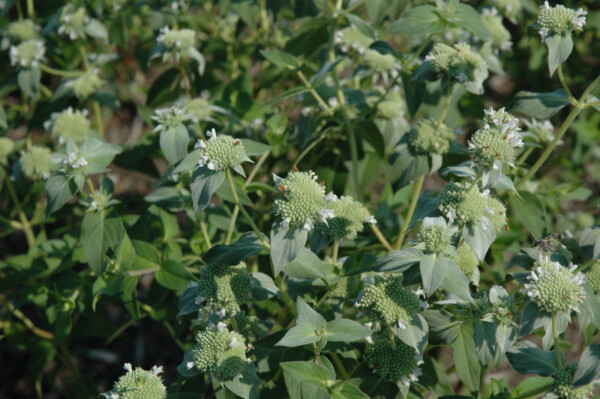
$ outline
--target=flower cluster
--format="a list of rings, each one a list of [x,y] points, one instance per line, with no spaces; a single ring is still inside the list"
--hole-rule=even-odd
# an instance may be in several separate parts
[[[245,161],[249,161],[243,144],[240,140],[228,135],[217,135],[215,129],[206,132],[208,138],[206,142],[199,139],[193,148],[200,150],[201,156],[197,164],[201,167],[206,166],[208,169],[216,171],[223,171],[228,168],[235,168]]]
[[[466,182],[461,183],[453,182],[448,182],[440,194],[440,203],[439,208],[444,215],[449,219],[450,223],[457,221],[459,225],[480,223],[482,218],[485,217],[492,220],[497,230],[501,228],[506,224],[506,209],[503,204],[494,198],[489,196],[489,189],[481,193],[477,186]]]
[[[364,222],[377,223],[373,216],[369,216],[365,207],[359,202],[348,196],[343,196],[339,199],[334,193],[330,193],[326,196],[327,202],[327,208],[330,208],[335,216],[326,220],[319,221],[316,225],[316,229],[333,238],[346,239],[350,240],[356,238],[357,234],[363,231]]]
[[[371,69],[376,72],[381,72],[392,71],[400,69],[401,65],[392,54],[383,54],[378,51],[370,49],[366,49],[363,54],[363,57],[366,65]]]
[[[205,99],[200,97],[201,98],[196,98],[189,101],[186,109],[187,113],[191,115],[190,119],[195,123],[199,123],[200,121],[204,121],[208,119],[210,115],[211,110],[211,106],[209,102]]]
[[[87,160],[82,156],[74,152],[69,152],[62,161],[62,166],[67,169],[74,170],[80,169],[88,165]]]
[[[452,237],[458,230],[458,228],[447,224],[443,217],[431,218],[427,217],[423,221],[422,226],[418,236],[419,244],[415,247],[424,249],[426,253],[443,254],[454,252],[454,248],[452,245]]]
[[[4,32],[4,36],[10,41],[21,42],[36,38],[38,31],[39,27],[35,25],[34,21],[29,19],[25,19],[25,20],[13,22],[9,24]]]
[[[224,318],[226,314],[233,315],[240,311],[240,306],[248,302],[250,296],[251,286],[251,277],[246,271],[244,265],[232,266],[217,264],[219,265],[209,265],[202,269],[198,282],[192,284],[197,286],[197,296],[195,300],[198,305],[206,303],[205,307],[213,311],[221,313]]]
[[[274,202],[274,212],[281,221],[281,225],[286,229],[291,228],[302,228],[308,231],[312,230],[316,222],[334,218],[336,216],[333,210],[326,208],[328,202],[325,195],[325,187],[317,182],[317,176],[312,172],[291,171],[286,178],[276,181],[277,197]]]
[[[580,272],[573,274],[576,268],[575,264],[572,268],[567,268],[556,262],[542,260],[534,262],[534,269],[528,277],[530,283],[526,284],[523,290],[529,297],[542,311],[549,312],[569,312],[572,310],[578,311],[578,305],[584,301],[585,293],[583,286],[585,279],[584,274]]]
[[[49,148],[36,146],[33,146],[22,154],[20,160],[21,169],[24,175],[29,178],[36,178],[40,177],[45,178],[49,177],[51,169],[51,152]]]
[[[63,143],[67,138],[71,138],[74,142],[78,143],[83,142],[88,139],[90,127],[90,122],[87,117],[88,111],[72,110],[74,108],[70,107],[59,113],[52,113],[50,119],[44,123],[44,128],[51,132],[52,136],[58,138],[60,143]]]
[[[211,374],[220,379],[225,381],[230,380],[239,375],[244,367],[251,360],[246,357],[247,348],[244,337],[236,331],[229,331],[224,323],[219,322],[217,326],[199,333],[196,337],[197,342],[194,348],[192,349],[193,361],[188,362],[186,366],[189,369],[197,368],[200,372],[207,374]]]
[[[384,323],[391,326],[397,326],[402,329],[406,328],[411,321],[413,317],[422,307],[426,307],[426,303],[421,302],[419,295],[423,293],[419,291],[416,293],[403,287],[403,276],[400,274],[394,276],[386,277],[376,276],[373,282],[365,287],[356,306],[372,321]]]
[[[186,121],[190,119],[190,115],[186,111],[184,108],[175,106],[167,108],[161,109],[157,109],[151,119],[155,121],[157,124],[153,132],[161,131],[160,132],[171,129],[174,129],[181,124]]]
[[[551,142],[554,138],[554,127],[552,123],[548,120],[541,121],[541,122],[533,118],[530,122],[526,120],[524,121],[528,128],[528,131],[536,135],[536,136],[541,142],[545,142],[547,143]]]
[[[75,40],[79,38],[85,38],[86,36],[85,29],[90,20],[84,7],[77,8],[76,10],[73,4],[68,4],[63,9],[60,18],[60,25],[58,29],[59,34],[68,36],[70,40]]]
[[[438,127],[435,120],[430,118],[422,120],[409,131],[409,146],[414,153],[427,155],[432,153],[439,154],[446,154],[449,150],[451,144],[455,137],[454,133],[444,124],[442,122]]]
[[[392,344],[386,334],[377,334],[372,339],[372,344],[367,345],[365,355],[368,365],[387,380],[394,383],[401,383],[406,386],[410,386],[411,383],[417,381],[422,372],[418,365],[423,363],[422,356],[419,355],[414,348],[404,343],[396,337],[392,338],[396,341]]]
[[[162,378],[158,375],[163,372],[162,366],[158,367],[154,366],[150,372],[139,367],[133,369],[131,364],[126,363],[124,367],[127,373],[119,378],[112,390],[102,395],[109,399],[162,399],[166,398],[167,394]]]
[[[71,88],[76,97],[82,100],[97,92],[100,87],[103,83],[102,79],[99,76],[99,70],[93,69],[79,77],[69,81],[67,84],[67,87]]]
[[[352,49],[361,54],[368,48],[372,40],[363,34],[354,26],[351,26],[344,29],[336,31],[334,35],[334,43],[340,46],[341,51],[344,53],[348,53]]]
[[[504,51],[507,51],[511,49],[513,44],[511,40],[511,34],[504,26],[502,22],[502,16],[499,15],[497,8],[492,7],[483,9],[481,15],[484,24],[492,36],[491,40],[494,46]]]
[[[501,170],[503,164],[507,164],[513,167],[516,154],[515,148],[519,148],[523,147],[523,141],[519,133],[519,120],[508,113],[502,108],[496,112],[491,108],[485,110],[484,123],[483,129],[477,130],[469,142],[469,146],[471,157],[475,163],[484,168],[496,170]]]
[[[15,46],[11,46],[9,54],[12,66],[19,66],[23,68],[28,68],[37,67],[39,63],[45,60],[44,56],[46,49],[44,44],[41,40],[35,39],[30,39]]]
[[[355,298],[359,291],[360,286],[359,285],[358,278],[355,276],[345,276],[347,277],[342,277],[330,292],[330,297],[346,300],[350,298]]]
[[[165,47],[167,49],[163,54],[163,61],[165,61],[172,55],[177,63],[180,59],[182,54],[186,52],[189,49],[195,47],[196,39],[196,32],[191,29],[172,29],[167,26],[160,29],[160,33],[157,37],[157,42]]]
[[[600,260],[597,260],[590,265],[585,273],[585,277],[587,281],[589,281],[593,288],[596,293],[600,292]]]
[[[479,260],[476,253],[471,249],[469,245],[463,243],[456,249],[457,257],[453,259],[455,262],[467,277],[471,281],[473,281],[476,273],[477,268],[479,264]]]
[[[574,362],[566,365],[563,369],[558,372],[554,378],[553,392],[561,399],[587,399],[593,396],[594,384],[590,383],[577,388],[573,387],[574,378],[578,367],[578,362]]]
[[[469,90],[480,94],[483,89],[479,87],[488,75],[486,62],[483,59],[477,52],[472,51],[470,45],[463,43],[458,43],[452,47],[442,43],[438,43],[434,47],[432,51],[426,56],[425,61],[431,62],[433,69],[438,75],[451,81],[457,81],[464,84]],[[468,82],[477,83],[476,87],[467,84]]]
[[[547,0],[540,7],[540,13],[537,20],[533,25],[538,32],[543,42],[548,37],[556,35],[565,35],[569,34],[574,30],[582,30],[583,26],[586,22],[586,18],[587,12],[580,8],[575,10],[559,5],[551,8]]]

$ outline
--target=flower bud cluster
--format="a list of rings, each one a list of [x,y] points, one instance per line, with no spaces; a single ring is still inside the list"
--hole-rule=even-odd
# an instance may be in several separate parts
[[[493,45],[501,50],[506,51],[510,50],[513,44],[511,40],[511,34],[504,26],[502,22],[502,16],[498,12],[497,8],[493,7],[489,8],[482,9],[481,17],[484,24],[488,30],[492,35],[491,41]]]
[[[600,292],[600,260],[597,260],[591,264],[585,273],[586,280],[589,281],[593,288],[596,293]]]
[[[356,305],[371,321],[380,322],[392,326],[397,326],[402,329],[406,328],[411,321],[413,317],[421,308],[427,306],[420,299],[418,294],[405,288],[402,283],[403,277],[401,274],[387,277],[376,276],[373,283],[368,285],[364,288],[359,300]]]
[[[227,314],[234,315],[240,311],[240,306],[248,302],[250,298],[251,286],[251,275],[247,273],[243,264],[238,266],[218,265],[209,265],[202,269],[197,285],[197,291],[196,304],[206,303],[206,307],[213,311],[222,313],[223,317]]]
[[[369,217],[366,208],[359,202],[348,196],[341,196],[339,199],[334,193],[330,193],[326,196],[327,202],[326,208],[332,210],[334,217],[319,221],[316,226],[317,229],[332,238],[346,239],[351,240],[356,238],[357,234],[363,231],[365,222],[375,222],[373,216]]]
[[[68,36],[70,40],[75,40],[79,38],[85,38],[86,36],[85,29],[90,20],[84,7],[77,8],[76,10],[73,4],[67,4],[63,9],[60,18],[60,25],[58,29],[59,34]]]
[[[393,346],[386,334],[375,334],[372,339],[372,344],[367,345],[365,354],[366,360],[370,367],[388,381],[395,383],[401,383],[406,386],[410,386],[411,383],[417,381],[422,372],[418,365],[423,363],[422,357],[418,354],[414,348],[406,344],[394,336],[394,343]]]
[[[522,291],[527,294],[532,301],[543,311],[548,312],[569,312],[572,310],[578,311],[578,305],[584,301],[585,293],[583,286],[585,279],[584,274],[580,272],[573,274],[577,267],[574,264],[571,268],[567,268],[556,262],[541,260],[534,263],[534,269],[528,277],[530,283],[526,284]]]
[[[27,19],[22,20],[14,22],[9,24],[4,32],[4,36],[8,38],[10,41],[21,42],[36,38],[38,31],[39,27],[35,25],[34,21]]]
[[[44,56],[46,49],[43,41],[36,39],[30,39],[15,46],[11,46],[9,53],[12,66],[19,66],[23,68],[28,68],[37,67],[41,62],[45,60]]]
[[[224,323],[220,322],[217,326],[199,333],[196,337],[197,342],[195,346],[192,350],[193,360],[187,364],[188,369],[196,368],[203,373],[208,373],[213,375],[219,379],[225,381],[230,380],[239,375],[245,366],[251,360],[246,357],[247,349],[245,339],[240,333],[233,331],[229,331]]]
[[[164,45],[167,50],[163,55],[163,60],[167,59],[172,55],[177,63],[180,59],[182,54],[186,52],[189,49],[195,47],[196,39],[196,32],[191,29],[172,29],[166,26],[161,28],[157,40],[158,43]]]
[[[554,127],[552,123],[548,120],[541,121],[541,122],[535,119],[532,119],[531,122],[525,122],[528,127],[528,131],[534,134],[538,137],[541,142],[550,143],[554,138]]]
[[[476,164],[487,169],[501,170],[503,164],[507,164],[513,167],[516,154],[515,148],[519,148],[523,147],[523,142],[519,132],[519,120],[508,113],[502,108],[496,112],[491,108],[485,110],[484,124],[483,128],[477,131],[473,136],[469,142],[469,146],[471,157]]]
[[[565,35],[569,34],[574,30],[582,30],[583,26],[586,22],[586,18],[587,12],[580,8],[576,10],[571,9],[559,4],[551,8],[547,0],[540,7],[540,13],[537,20],[533,25],[537,30],[543,42],[547,37],[551,37],[555,35]]]
[[[479,260],[476,253],[471,249],[469,245],[462,243],[457,249],[456,254],[457,252],[458,257],[454,258],[455,262],[467,277],[470,281],[473,279],[475,272],[479,264]]]
[[[162,366],[158,367],[154,366],[150,372],[139,367],[133,369],[131,364],[127,363],[124,367],[127,373],[116,382],[113,389],[103,395],[109,399],[162,399],[166,398],[167,394],[163,381],[159,374],[163,372]]]
[[[441,217],[435,218],[430,218],[428,217],[423,220],[422,226],[418,236],[418,239],[422,245],[424,250],[426,253],[443,254],[453,251],[452,241],[452,237],[459,229],[455,227],[446,225],[446,221]]]
[[[473,224],[480,223],[483,217],[490,218],[498,230],[506,224],[506,210],[503,204],[494,198],[489,197],[489,190],[486,190],[482,193],[476,185],[472,187],[472,183],[462,182],[464,183],[448,182],[440,194],[440,203],[439,208],[444,215],[448,218],[451,224],[456,220],[459,226],[466,224]]]
[[[558,372],[554,378],[553,392],[561,399],[587,399],[593,397],[594,384],[592,383],[576,388],[573,387],[574,377],[578,367],[578,362],[574,362],[566,365],[563,369]]]
[[[359,287],[358,278],[355,276],[345,276],[347,277],[342,277],[330,292],[330,297],[346,300],[351,298],[355,298],[359,291]]]
[[[44,128],[49,131],[53,137],[57,137],[62,144],[67,138],[71,138],[74,142],[79,143],[87,141],[90,128],[90,122],[87,118],[88,110],[74,110],[70,107],[61,112],[51,114],[51,119],[44,123]]]
[[[328,202],[326,198],[324,185],[318,183],[316,175],[312,172],[291,171],[285,179],[281,179],[276,187],[278,195],[274,202],[274,212],[280,220],[283,228],[302,228],[310,232],[314,227],[314,223],[335,217],[333,210],[327,208]]]
[[[91,95],[97,92],[100,87],[103,83],[102,79],[98,76],[99,72],[97,69],[94,69],[89,72],[79,77],[68,82],[67,86],[72,89],[75,96],[82,100],[87,98]]]
[[[372,40],[363,34],[354,26],[349,27],[341,30],[336,31],[334,35],[334,43],[340,46],[340,50],[344,53],[348,53],[352,49],[361,54],[365,53],[366,50],[369,46]]]
[[[175,106],[167,108],[161,109],[157,109],[151,119],[155,121],[157,124],[154,130],[155,132],[160,131],[171,129],[175,129],[177,126],[190,119],[190,115],[186,113],[184,108]]]
[[[200,167],[206,166],[208,169],[216,171],[223,171],[228,168],[233,168],[241,164],[243,161],[248,160],[243,143],[240,140],[228,135],[217,135],[214,128],[206,133],[208,139],[206,142],[199,139],[193,148],[199,149],[202,155],[198,163]]]
[[[376,50],[366,49],[363,54],[363,57],[366,65],[372,70],[376,72],[383,72],[396,70],[401,69],[401,65],[392,54],[383,54]]]
[[[449,151],[450,145],[453,141],[455,137],[454,133],[443,123],[436,127],[437,122],[430,118],[422,120],[409,131],[409,145],[412,151],[416,154],[428,155],[432,153],[439,154],[445,154]]]
[[[51,169],[51,150],[45,147],[33,146],[22,154],[20,159],[21,169],[24,175],[29,178],[38,178],[40,177],[45,178],[49,177]]]
[[[487,70],[487,65],[481,56],[476,52],[472,51],[469,45],[465,43],[457,43],[454,47],[441,43],[437,43],[432,50],[424,59],[431,62],[434,71],[439,75],[453,81],[458,81],[462,83],[469,81],[475,81],[482,72]]]

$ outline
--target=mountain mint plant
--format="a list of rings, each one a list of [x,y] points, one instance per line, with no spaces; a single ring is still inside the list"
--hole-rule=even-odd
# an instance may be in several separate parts
[[[600,153],[599,1],[553,3],[542,0],[420,0],[250,1],[0,0],[0,50],[6,55],[0,87],[0,353],[5,354],[0,397],[145,399],[188,398],[360,398],[585,399],[600,393]]]

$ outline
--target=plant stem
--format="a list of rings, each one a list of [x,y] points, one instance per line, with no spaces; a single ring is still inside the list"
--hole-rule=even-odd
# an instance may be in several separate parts
[[[264,239],[262,234],[250,216],[245,209],[240,203],[235,186],[232,178],[230,168],[226,168],[225,172],[228,183],[231,190],[236,204],[239,208],[242,213],[247,220],[251,227],[257,235],[263,245],[265,249],[270,250],[270,246]]]
[[[15,204],[21,223],[24,232],[28,243],[28,246],[31,247],[35,244],[35,235],[32,228],[30,223],[22,207],[15,190],[13,185],[9,178],[9,176],[6,172],[4,175],[7,188],[12,199]]]
[[[33,0],[27,0],[27,6],[28,16],[30,19],[34,19],[35,17],[35,13],[34,4]],[[18,1],[20,0],[16,0]]]
[[[65,71],[53,68],[46,65],[39,63],[39,68],[44,72],[58,76],[70,78],[76,78],[81,76],[85,73],[81,71]]]
[[[298,165],[305,156],[319,143],[326,138],[323,134],[315,140],[304,149],[296,159],[294,163],[296,165]]]
[[[21,310],[16,308],[9,300],[5,303],[12,315],[13,315],[23,322],[24,325],[28,328],[36,335],[42,338],[50,340],[54,340],[54,335],[52,333],[37,327]]]
[[[591,92],[600,82],[600,74],[588,87],[582,95],[576,105],[571,111],[567,118],[563,123],[559,131],[554,139],[541,155],[537,161],[523,178],[517,183],[515,187],[517,190],[523,186],[541,167],[552,152],[558,143],[562,138],[572,123],[579,114],[585,105],[585,101],[587,97]]]
[[[385,237],[376,224],[370,222],[370,226],[373,232],[380,242],[382,244],[390,251],[394,249],[393,247]]]
[[[396,349],[395,336],[395,335],[392,329],[388,324],[387,326],[388,336],[389,338],[391,347],[395,350]]]
[[[270,149],[261,156],[255,165],[245,182],[243,188],[245,189],[252,181],[258,172],[263,163],[264,163],[270,154]],[[236,204],[233,211],[228,230],[225,243],[227,246],[231,241],[236,222],[240,209],[238,205]]]
[[[404,241],[406,234],[411,223],[415,212],[418,201],[422,188],[424,182],[425,176],[420,176],[414,184],[411,199],[409,204],[409,208],[403,225],[399,236],[397,240],[394,249],[400,249]]]
[[[437,128],[436,129],[440,127],[444,120],[446,116],[450,106],[453,94],[454,86],[452,86],[449,93],[448,94],[441,113],[435,126]]]
[[[339,357],[336,352],[331,352],[330,354],[333,360],[340,372],[344,380],[346,380],[350,379],[350,375],[349,374],[345,368]]]
[[[483,174],[483,169],[480,169],[475,179],[470,186],[467,193],[470,193],[473,188],[481,181]]]
[[[572,104],[576,106],[577,105],[577,101],[571,92],[568,86],[565,81],[562,69],[562,65],[558,65],[558,73],[559,79],[563,88],[567,94]]]
[[[103,136],[104,136],[104,128],[103,124],[101,108],[99,102],[97,101],[93,101],[93,106],[95,114],[96,120],[96,126],[99,133]]]
[[[298,69],[297,74],[303,83],[309,90],[314,97],[330,116],[334,114],[332,110],[329,106],[317,92],[310,82],[308,81],[306,77],[303,73],[303,72],[299,70]]]
[[[534,150],[536,148],[532,146],[528,148],[527,148],[519,158],[517,162],[517,165],[524,164],[525,162]]]
[[[97,198],[97,196],[92,180],[91,182],[91,178],[88,176],[86,179],[86,181],[90,190],[91,195],[95,198]]]
[[[20,0],[16,0],[15,3],[17,11],[18,16],[18,20],[21,21],[23,20],[23,13],[22,8],[20,2]]]
[[[200,227],[204,238],[208,248],[209,250],[212,246],[212,245],[205,222],[201,220],[200,223]]]
[[[339,238],[335,238],[337,239],[334,239],[332,256],[332,260],[333,264],[335,264],[337,263],[339,248],[340,243],[340,239]]]
[[[290,311],[294,317],[297,317],[297,310],[294,302],[287,291],[287,288],[285,283],[278,274],[275,278],[275,282],[277,286],[280,290],[284,299],[287,304]]]
[[[557,360],[558,365],[561,370],[563,366],[563,364],[562,357],[557,329],[557,327],[556,312],[552,312],[552,329],[554,340],[554,344]]]
[[[331,291],[328,291],[316,302],[315,307],[316,307],[320,306],[329,296]]]

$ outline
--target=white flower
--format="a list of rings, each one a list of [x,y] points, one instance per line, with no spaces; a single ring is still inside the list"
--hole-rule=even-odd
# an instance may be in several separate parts
[[[422,301],[421,300],[420,305],[423,310],[427,310],[429,306],[428,302],[426,301]]]
[[[152,367],[151,371],[154,376],[157,376],[163,372],[163,367],[161,366],[153,366],[153,369]]]
[[[550,2],[546,1],[541,5],[540,6],[540,10],[542,11],[546,9],[549,9],[550,7],[549,3]]]
[[[303,224],[303,229],[307,231],[310,231],[314,228],[314,224],[312,222],[309,218],[307,218],[304,225]]]
[[[425,58],[424,60],[427,62],[428,61],[433,61],[435,57],[434,57],[433,53],[429,53]]]
[[[232,348],[234,348],[240,345],[240,344],[234,336],[229,344],[229,346]]]
[[[547,36],[548,36],[549,32],[548,28],[544,27],[540,29],[538,33],[540,34],[542,42],[544,41]]]
[[[207,166],[209,170],[216,170],[218,168],[218,164],[216,159],[212,159],[208,164]]]
[[[463,83],[469,80],[468,76],[464,73],[462,72],[457,75],[456,74],[456,79],[462,83]]]
[[[576,29],[582,30],[583,25],[586,23],[586,19],[585,15],[588,13],[581,8],[579,8],[575,13],[575,17],[573,18],[571,22],[576,26]]]
[[[133,370],[131,363],[125,363],[124,365],[124,369],[129,372],[132,372]]]
[[[221,318],[224,318],[225,317],[227,312],[226,309],[221,309],[215,313]]]
[[[203,167],[207,164],[208,158],[205,156],[201,156],[198,162],[198,166]]]
[[[281,225],[284,229],[289,229],[289,225],[291,220],[289,217],[282,220]]]
[[[365,339],[368,342],[366,343],[373,344],[372,334],[371,336],[370,334],[366,336]]]
[[[455,210],[452,208],[450,208],[446,214],[447,219],[448,217],[449,223],[450,224],[454,223],[453,222],[457,217]]]
[[[399,319],[398,319],[397,323],[399,328],[403,330],[405,330],[407,328],[408,324],[405,320]]]
[[[326,218],[327,219],[335,218],[335,213],[333,209],[322,209],[317,212],[321,215],[321,216],[324,222],[326,222]]]
[[[365,218],[365,222],[368,223],[373,224],[377,224],[377,221],[373,215],[370,215]]]
[[[190,281],[187,286],[187,288],[191,288],[198,287],[198,283],[193,281]]]
[[[335,202],[339,200],[338,196],[333,193],[334,192],[329,192],[326,197],[326,200],[331,202]]]
[[[222,322],[218,322],[217,327],[217,328],[219,331],[223,331],[227,329],[227,327],[226,323]]]
[[[331,97],[328,99],[328,103],[331,108],[337,108],[339,106],[339,102],[337,98],[335,97]]]
[[[198,305],[202,304],[205,300],[205,298],[201,296],[197,296],[194,301]]]
[[[485,211],[491,215],[494,215],[495,213],[495,208],[493,207],[487,207],[486,206]]]
[[[502,168],[502,164],[500,160],[496,159],[494,159],[493,164],[493,169],[496,170],[500,171]]]
[[[186,366],[188,370],[191,370],[194,366],[194,362],[190,361],[186,363]]]
[[[206,134],[209,139],[217,137],[217,134],[215,129],[213,127],[211,130],[206,132]]]
[[[511,131],[507,136],[507,140],[510,142],[513,147],[522,148],[524,144],[522,139],[520,135],[516,133]]]
[[[408,377],[404,376],[402,376],[401,379],[402,384],[408,387],[409,386],[410,386],[411,381]]]
[[[416,295],[420,297],[426,297],[426,293],[420,286],[415,292]]]
[[[117,393],[114,392],[110,393],[110,399],[120,399],[120,395]]]
[[[199,149],[197,148],[206,149],[206,144],[202,139],[198,139],[198,140],[194,146],[194,149]]]
[[[372,329],[373,325],[373,322],[366,322],[368,323],[364,323],[364,327],[365,326],[370,329]]]

